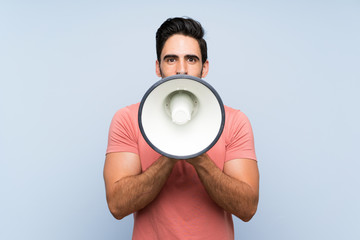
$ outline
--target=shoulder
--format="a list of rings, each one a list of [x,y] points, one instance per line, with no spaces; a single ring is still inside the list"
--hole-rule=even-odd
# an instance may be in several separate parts
[[[137,117],[139,106],[140,103],[136,103],[122,108],[117,111],[114,116],[114,119],[119,120],[132,120],[137,119]]]
[[[137,135],[138,123],[138,113],[139,103],[135,104],[133,104],[122,108],[117,111],[114,115],[111,122],[110,129],[112,131],[118,132],[122,132],[126,129],[131,130],[132,133],[133,131],[133,134]]]
[[[232,108],[228,106],[224,105],[225,113],[225,120],[226,124],[228,124],[232,125],[236,123],[242,123],[249,122],[249,120],[247,116],[241,111],[237,109]]]
[[[256,160],[256,157],[254,145],[254,138],[252,128],[250,122],[248,118],[244,113],[239,110],[228,107],[225,106],[225,121],[224,134],[227,150],[227,154],[226,158],[227,160],[247,158]]]
[[[225,110],[225,122],[224,131],[225,137],[228,141],[232,141],[234,138],[250,134],[252,135],[252,129],[250,121],[246,115],[242,111],[226,106],[224,106]]]

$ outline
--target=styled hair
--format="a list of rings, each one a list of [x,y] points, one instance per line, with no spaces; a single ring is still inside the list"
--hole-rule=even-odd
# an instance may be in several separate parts
[[[180,34],[186,36],[192,37],[192,38],[196,39],[199,45],[201,53],[202,63],[204,64],[207,59],[207,46],[206,42],[203,37],[204,37],[204,30],[199,22],[190,18],[181,18],[178,17],[174,18],[170,18],[165,21],[159,28],[156,33],[156,46],[157,58],[160,63],[161,53],[166,42],[173,34]]]

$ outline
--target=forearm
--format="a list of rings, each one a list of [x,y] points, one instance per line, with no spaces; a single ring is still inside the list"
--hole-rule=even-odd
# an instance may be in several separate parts
[[[165,157],[161,157],[145,171],[139,175],[129,176],[122,178],[116,182],[112,191],[107,195],[108,204],[111,211],[115,218],[120,219],[143,208],[152,201],[153,201],[160,191],[168,178],[176,161]]]
[[[215,202],[226,211],[238,217],[244,221],[249,221],[255,213],[257,208],[258,198],[258,193],[253,190],[250,185],[225,174],[210,160],[205,160],[200,158],[194,165],[198,175],[210,197]]]

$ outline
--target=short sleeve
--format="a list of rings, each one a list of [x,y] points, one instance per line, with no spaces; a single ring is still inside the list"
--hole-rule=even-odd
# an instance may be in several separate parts
[[[139,155],[138,149],[138,145],[137,120],[137,111],[131,107],[126,107],[119,110],[114,116],[111,122],[109,131],[108,140],[108,144],[106,153],[117,152],[131,152]]]
[[[227,123],[226,130],[226,157],[225,162],[233,159],[238,159],[245,158],[250,159],[257,160],[255,152],[253,131],[249,120],[245,114],[238,110],[231,109],[226,117],[227,118],[226,125]]]

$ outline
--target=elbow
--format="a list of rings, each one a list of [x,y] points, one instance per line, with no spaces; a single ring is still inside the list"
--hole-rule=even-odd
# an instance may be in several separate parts
[[[259,199],[258,195],[254,196],[248,203],[249,204],[247,208],[242,213],[240,217],[239,217],[242,221],[247,222],[249,222],[253,217],[256,213],[259,200]]]
[[[124,218],[126,216],[124,215],[113,215],[116,220],[120,220]]]
[[[235,215],[243,221],[245,222],[249,222],[253,217],[255,214],[257,210],[257,204],[256,204],[252,206],[247,208],[245,211],[239,212],[239,214]]]
[[[254,212],[253,214],[249,214],[241,216],[240,219],[245,222],[249,222],[255,214]]]
[[[118,209],[114,209],[109,207],[109,209],[112,215],[115,219],[120,220],[127,216],[127,214],[125,214],[121,211]]]
[[[123,213],[122,215],[120,211],[112,210],[110,208],[110,211],[112,215],[115,219],[120,220],[124,218],[125,216]]]
[[[256,212],[256,209],[252,211],[248,211],[247,213],[241,214],[243,215],[239,217],[242,221],[247,222],[248,222],[252,219]]]
[[[122,208],[114,204],[115,203],[108,202],[108,207],[110,212],[115,219],[120,220],[127,216],[129,214],[126,214],[123,210],[122,212]]]

